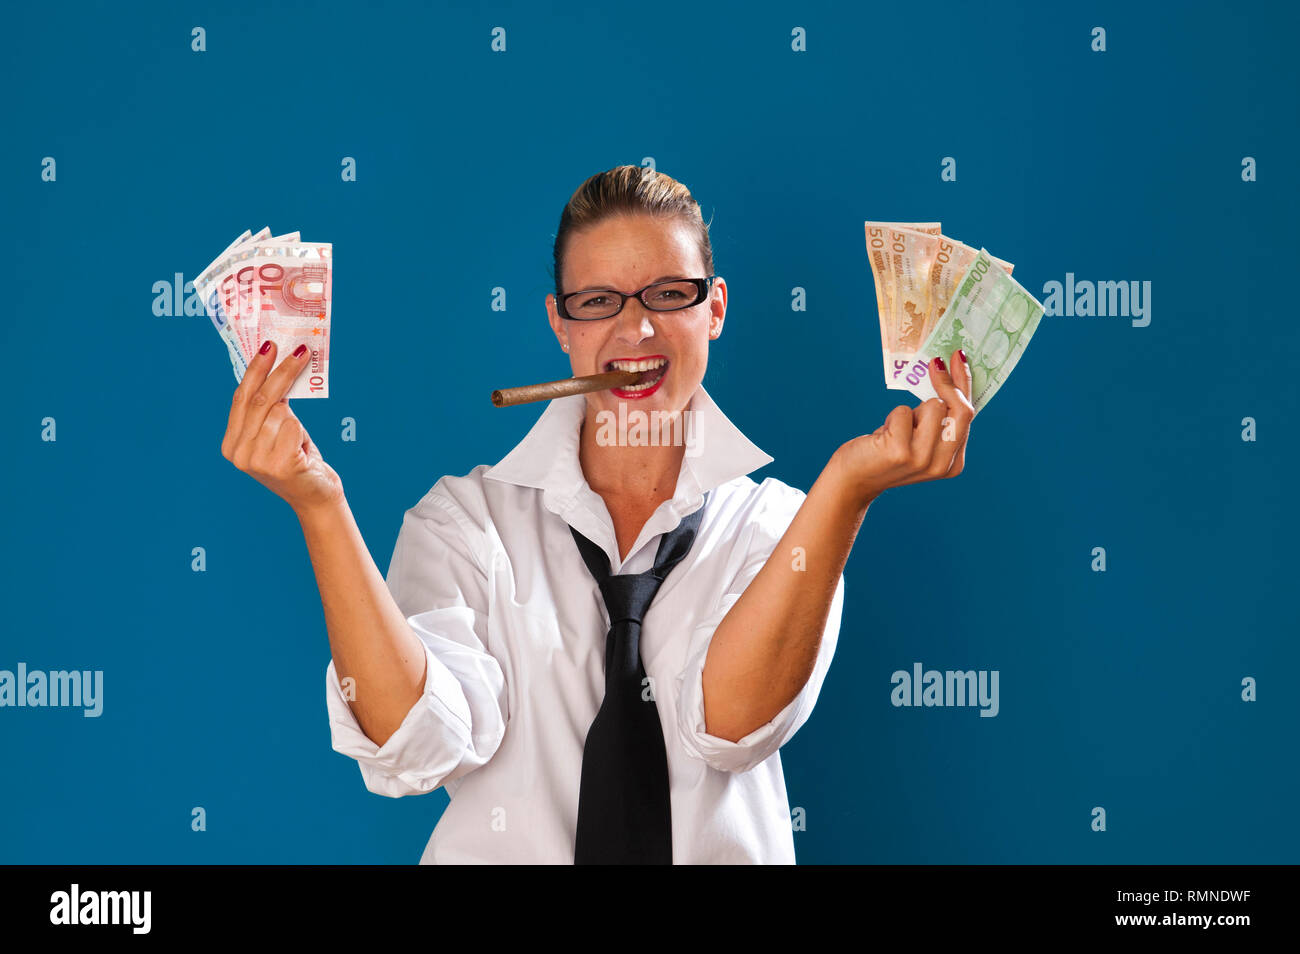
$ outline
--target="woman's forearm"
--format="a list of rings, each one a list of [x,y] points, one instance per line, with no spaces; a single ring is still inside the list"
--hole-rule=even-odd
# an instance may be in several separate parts
[[[337,503],[298,514],[320,592],[332,655],[338,676],[352,710],[366,736],[381,747],[396,730],[424,690],[426,659],[422,642],[407,623],[370,554],[345,498],[340,497]]]
[[[833,460],[817,479],[771,556],[715,630],[702,674],[706,732],[734,742],[770,721],[796,697],[811,676],[838,581],[872,497],[853,491]]]

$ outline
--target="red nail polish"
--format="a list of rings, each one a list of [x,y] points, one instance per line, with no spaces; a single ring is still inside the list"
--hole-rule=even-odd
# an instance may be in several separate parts
[[[293,357],[297,358],[302,356],[307,350],[306,344],[301,344],[293,351]]]
[[[968,359],[963,349],[959,349],[958,353],[963,363],[964,364],[968,364]]]
[[[937,368],[941,371],[946,371],[946,367],[944,362],[941,357],[935,357],[934,361]]]
[[[268,353],[272,345],[271,339],[267,339],[262,345],[259,350],[259,353],[264,355]]]

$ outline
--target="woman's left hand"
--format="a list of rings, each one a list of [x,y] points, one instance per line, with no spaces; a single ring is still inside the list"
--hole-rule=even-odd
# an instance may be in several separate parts
[[[958,476],[962,472],[970,424],[975,412],[970,398],[972,380],[968,363],[960,349],[952,353],[948,369],[939,357],[931,361],[929,374],[938,397],[927,400],[915,408],[900,404],[888,415],[883,425],[871,433],[853,439],[840,446],[832,456],[831,465],[857,503],[864,507],[886,489],[911,483]]]

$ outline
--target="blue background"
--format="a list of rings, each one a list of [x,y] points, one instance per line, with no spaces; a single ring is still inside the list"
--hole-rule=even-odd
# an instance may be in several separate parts
[[[6,304],[3,439],[6,515],[0,669],[104,669],[104,715],[88,720],[76,709],[0,709],[0,860],[8,862],[416,862],[446,801],[445,792],[391,801],[366,792],[355,763],[330,750],[323,689],[328,647],[318,593],[297,522],[285,504],[220,456],[234,378],[208,318],[154,316],[152,284],[181,271],[188,282],[243,229],[293,230],[336,247],[331,398],[294,407],[343,483],[376,562],[385,571],[402,516],[440,476],[501,459],[543,408],[493,409],[490,389],[569,374],[544,316],[554,234],[564,202],[589,174],[647,158],[694,191],[731,294],[725,334],[713,345],[706,386],[733,420],[777,461],[760,472],[807,490],[838,443],[875,428],[906,393],[885,391],[862,220],[941,219],[947,232],[1016,263],[1016,277],[1040,299],[1047,280],[1150,280],[1153,319],[1045,317],[1018,371],[976,423],[961,478],[889,491],[871,507],[851,558],[840,646],[813,717],[782,753],[791,804],[807,811],[796,845],[800,862],[1297,862],[1295,507],[1282,505],[1297,462],[1296,324],[1288,315],[1295,275],[1295,6],[1099,3],[1069,11],[1039,5],[747,3],[397,5],[316,3],[25,4],[9,13],[1,41],[6,147],[0,152]],[[999,669],[1002,711],[892,707],[890,674],[920,661],[929,669]],[[1241,181],[1242,156],[1257,157],[1258,182]],[[1259,702],[1240,700],[1244,676],[1259,680]],[[357,182],[340,181],[341,157],[357,158]],[[957,182],[940,181],[942,157],[957,158]],[[1106,547],[1108,572],[1090,570],[1092,547]],[[191,807],[207,809],[207,832],[191,832]],[[507,288],[508,311],[490,310],[492,287]],[[507,28],[508,53],[490,51],[495,26]],[[57,182],[40,181],[43,156],[57,159]],[[190,51],[194,25],[207,29],[207,52]],[[1107,52],[1090,50],[1092,27],[1106,27]],[[793,287],[807,289],[808,311],[790,311]],[[193,546],[206,548],[207,572],[190,571]],[[1093,806],[1107,809],[1107,832],[1090,830]],[[795,26],[807,28],[807,53],[790,51]],[[40,441],[44,417],[57,419],[58,442]],[[357,420],[357,442],[340,440],[342,418]],[[1245,416],[1258,420],[1258,441],[1240,439]]]

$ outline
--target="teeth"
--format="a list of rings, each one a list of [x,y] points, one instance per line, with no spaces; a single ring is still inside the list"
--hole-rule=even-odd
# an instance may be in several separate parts
[[[666,369],[658,375],[654,376],[654,380],[644,383],[623,386],[619,389],[626,392],[640,392],[655,387],[666,372],[667,359],[661,358],[652,358],[648,359],[628,360],[617,360],[609,363],[609,367],[619,370],[638,372],[643,372],[661,368]]]
[[[653,358],[633,361],[619,360],[610,362],[611,366],[617,370],[638,371],[644,371],[659,367],[667,363],[667,359],[661,358]]]

